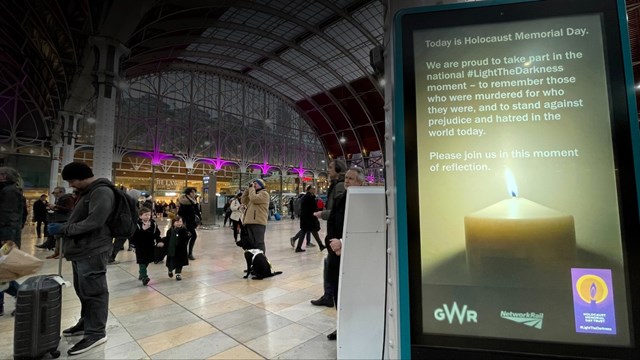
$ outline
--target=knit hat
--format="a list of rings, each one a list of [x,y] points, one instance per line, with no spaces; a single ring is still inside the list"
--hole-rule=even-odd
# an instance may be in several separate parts
[[[84,163],[78,162],[73,162],[68,164],[63,168],[62,173],[62,177],[64,181],[73,180],[82,180],[90,178],[94,176],[90,167]]]
[[[264,180],[258,178],[253,181],[258,184],[261,189],[264,189],[265,188],[265,184]]]
[[[127,194],[131,197],[137,201],[138,199],[141,195],[141,191],[140,191],[136,189],[131,189],[127,191]]]

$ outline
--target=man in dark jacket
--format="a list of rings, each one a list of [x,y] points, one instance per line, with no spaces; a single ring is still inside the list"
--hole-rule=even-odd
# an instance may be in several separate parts
[[[19,173],[15,169],[8,167],[0,167],[0,245],[8,242],[12,242],[19,248],[21,244],[21,232],[24,225],[25,201],[24,197],[20,188],[21,180]],[[11,281],[6,292],[12,296],[16,296],[19,284],[15,281]],[[0,316],[4,315],[4,292],[0,292]]]
[[[33,207],[33,220],[36,224],[37,237],[39,240],[42,236],[42,232],[41,228],[44,223],[44,236],[46,237],[48,236],[47,227],[48,223],[47,222],[47,208],[48,204],[47,199],[47,195],[42,194],[38,200],[34,202]]]
[[[314,215],[314,213],[317,209],[317,204],[315,194],[315,189],[311,184],[306,188],[306,192],[302,199],[300,217],[300,232],[298,244],[295,251],[298,252],[304,252],[302,245],[306,235],[308,247],[310,244],[310,235],[312,234],[316,240],[321,251],[323,251],[324,247],[320,240],[318,233],[320,226],[318,219]]]
[[[331,211],[337,198],[341,196],[345,191],[344,179],[347,166],[343,160],[335,159],[328,164],[328,171],[331,182],[327,195],[327,201],[323,210],[314,213],[315,216],[324,220],[328,220]],[[311,300],[312,305],[332,307],[335,305],[333,300],[334,292],[337,292],[337,289],[332,289],[328,279],[327,266],[328,256],[325,259],[323,275],[324,283],[324,293],[319,299]],[[328,237],[324,239],[327,241]]]
[[[63,167],[62,178],[79,191],[79,198],[67,222],[61,226],[60,233],[66,238],[63,242],[63,252],[66,259],[72,262],[74,288],[81,303],[81,310],[80,319],[77,324],[63,331],[63,336],[72,336],[83,335],[82,339],[67,351],[69,355],[81,354],[107,341],[106,330],[109,296],[106,275],[107,263],[112,247],[112,236],[107,223],[108,218],[115,206],[115,197],[109,180],[95,177],[90,167],[83,163],[73,162]]]
[[[327,223],[327,227],[326,246],[328,251],[327,262],[327,277],[333,292],[333,302],[337,307],[338,301],[339,271],[340,265],[340,257],[341,253],[345,211],[347,194],[346,189],[351,186],[363,186],[365,178],[362,168],[351,168],[346,172],[344,185],[346,191],[337,198],[336,198],[330,213]],[[326,337],[330,340],[335,340],[337,337],[337,332],[335,331]]]

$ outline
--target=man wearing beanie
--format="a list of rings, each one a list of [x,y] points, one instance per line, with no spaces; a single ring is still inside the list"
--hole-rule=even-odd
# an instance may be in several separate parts
[[[266,254],[266,249],[264,239],[268,217],[268,207],[270,199],[269,193],[265,188],[265,181],[259,178],[254,180],[250,186],[245,190],[242,196],[242,203],[246,208],[242,224],[246,227],[249,237],[252,242],[252,248],[261,250]]]
[[[79,336],[84,337],[67,351],[69,355],[81,354],[107,341],[106,329],[109,295],[107,284],[106,273],[107,264],[112,247],[112,236],[106,223],[115,205],[115,196],[111,188],[112,184],[108,179],[95,177],[90,167],[80,162],[72,162],[64,167],[62,171],[62,178],[80,193],[76,204],[67,221],[60,229],[60,234],[64,236],[63,246],[63,253],[66,259],[72,262],[74,288],[81,303],[81,311],[80,318],[77,324],[63,331],[64,337]]]

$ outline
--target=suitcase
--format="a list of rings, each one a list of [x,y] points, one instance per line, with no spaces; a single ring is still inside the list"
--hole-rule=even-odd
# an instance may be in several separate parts
[[[29,278],[20,285],[17,296],[15,315],[14,342],[14,359],[28,359],[41,358],[48,352],[53,358],[59,357],[58,345],[60,341],[61,319],[61,301],[62,293],[61,284],[54,279],[58,275],[40,275]]]

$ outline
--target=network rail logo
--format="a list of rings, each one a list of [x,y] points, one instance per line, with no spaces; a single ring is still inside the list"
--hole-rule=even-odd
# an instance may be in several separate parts
[[[538,329],[542,329],[543,324],[543,320],[544,314],[542,313],[529,312],[521,313],[506,311],[500,311],[500,317],[504,319],[512,321],[531,327]]]

